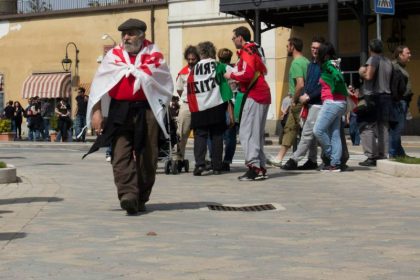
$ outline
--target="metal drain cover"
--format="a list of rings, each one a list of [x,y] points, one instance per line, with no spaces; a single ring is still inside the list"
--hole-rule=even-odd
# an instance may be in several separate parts
[[[209,210],[216,211],[236,211],[251,212],[255,212],[273,210],[281,210],[276,208],[273,204],[263,204],[259,205],[243,206],[223,205],[213,204],[208,204],[207,206]]]

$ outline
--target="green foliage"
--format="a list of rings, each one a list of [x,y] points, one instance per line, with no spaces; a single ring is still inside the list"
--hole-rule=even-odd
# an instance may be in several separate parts
[[[7,166],[8,165],[4,162],[0,161],[0,168],[6,168]]]
[[[12,132],[11,121],[10,119],[0,119],[0,133],[8,132]]]
[[[26,3],[29,5],[29,9],[33,12],[44,12],[52,10],[52,6],[50,3],[46,3],[46,1],[38,0],[30,0],[30,1]]]
[[[53,130],[58,131],[58,117],[55,115],[53,115],[50,119],[50,128]]]
[[[394,159],[396,160],[395,161],[402,163],[411,164],[420,164],[420,158],[410,157],[398,157]]]

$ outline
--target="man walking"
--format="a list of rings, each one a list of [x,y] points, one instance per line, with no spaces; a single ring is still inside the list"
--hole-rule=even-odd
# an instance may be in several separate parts
[[[302,129],[301,139],[296,150],[291,157],[281,168],[285,170],[297,170],[295,169],[308,170],[315,169],[318,167],[317,162],[317,141],[313,133],[313,129],[319,112],[321,108],[321,86],[319,82],[321,74],[321,70],[317,60],[318,50],[321,44],[325,42],[324,38],[320,37],[315,37],[312,39],[311,48],[312,60],[308,66],[307,73],[307,78],[305,82],[304,92],[299,98],[299,102],[305,106],[308,113]],[[309,150],[308,159],[302,166],[298,168],[298,163],[305,155]]]
[[[410,60],[411,54],[410,49],[406,46],[398,46],[394,52],[394,57],[393,66],[395,70],[400,72],[403,76],[405,87],[405,93],[401,96],[395,96],[396,98],[393,103],[394,109],[396,113],[396,119],[397,123],[390,127],[389,136],[389,157],[392,158],[399,157],[403,157],[407,156],[403,147],[401,143],[401,134],[403,130],[409,105],[409,101],[411,100],[413,93],[410,79],[409,74],[405,68],[407,64]]]
[[[289,57],[293,57],[289,72],[289,94],[292,98],[290,110],[284,129],[281,146],[277,156],[268,159],[268,163],[274,166],[281,167],[281,163],[288,150],[295,143],[300,127],[300,116],[302,105],[300,102],[300,98],[304,91],[305,83],[307,72],[307,68],[310,62],[307,58],[302,55],[303,43],[301,39],[293,37],[288,40],[287,51]]]
[[[121,32],[122,44],[115,47],[107,53],[94,78],[89,98],[87,113],[87,125],[91,125],[99,136],[88,153],[93,152],[112,143],[112,167],[120,205],[130,216],[140,211],[146,211],[145,204],[149,199],[154,184],[157,165],[159,124],[167,137],[164,121],[166,109],[171,99],[173,90],[173,82],[168,68],[162,54],[153,43],[145,39],[146,24],[142,21],[137,19],[129,19],[117,28]],[[103,125],[104,117],[108,117],[105,125]]]
[[[388,137],[389,119],[391,107],[391,97],[390,82],[392,71],[392,64],[390,60],[383,56],[383,44],[381,40],[377,39],[372,39],[369,43],[370,56],[365,65],[360,67],[359,72],[360,77],[364,80],[363,91],[364,98],[369,105],[366,113],[358,112],[358,119],[360,130],[360,135],[364,153],[368,158],[364,161],[358,164],[362,166],[376,166],[376,160],[387,158],[388,152]]]
[[[245,163],[248,168],[247,172],[238,178],[241,181],[250,181],[263,179],[267,178],[266,173],[266,159],[264,153],[264,133],[267,115],[271,99],[270,89],[264,77],[267,71],[256,44],[250,41],[251,37],[250,30],[242,26],[233,30],[233,35],[232,40],[238,52],[239,61],[233,71],[225,74],[226,79],[232,79],[239,82],[239,91],[247,94],[243,108],[239,131],[239,138],[245,154]]]

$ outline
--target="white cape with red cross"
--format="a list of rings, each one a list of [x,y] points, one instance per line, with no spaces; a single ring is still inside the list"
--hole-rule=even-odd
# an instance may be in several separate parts
[[[172,78],[168,67],[164,59],[162,54],[155,45],[145,39],[142,48],[135,60],[134,64],[131,63],[128,53],[120,46],[113,48],[106,54],[93,79],[90,91],[86,119],[86,127],[91,127],[92,108],[97,102],[101,101],[102,113],[104,117],[108,116],[109,107],[111,99],[108,93],[114,86],[118,84],[123,77],[127,77],[132,74],[135,78],[133,94],[142,89],[153,112],[156,119],[163,131],[166,137],[169,137],[164,123],[165,113],[172,96],[174,87]]]

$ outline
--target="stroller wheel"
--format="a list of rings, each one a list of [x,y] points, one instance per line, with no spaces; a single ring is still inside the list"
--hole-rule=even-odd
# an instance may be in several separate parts
[[[187,174],[189,171],[189,160],[184,160],[183,163],[184,169]]]
[[[172,162],[171,164],[172,161],[171,160],[167,160],[166,162],[165,160],[164,170],[166,175],[170,174]]]
[[[178,160],[177,163],[177,167],[178,173],[181,173],[184,166],[184,161],[182,160]]]
[[[175,175],[179,173],[178,170],[178,162],[176,160],[172,160],[171,163],[171,172],[174,176]]]

